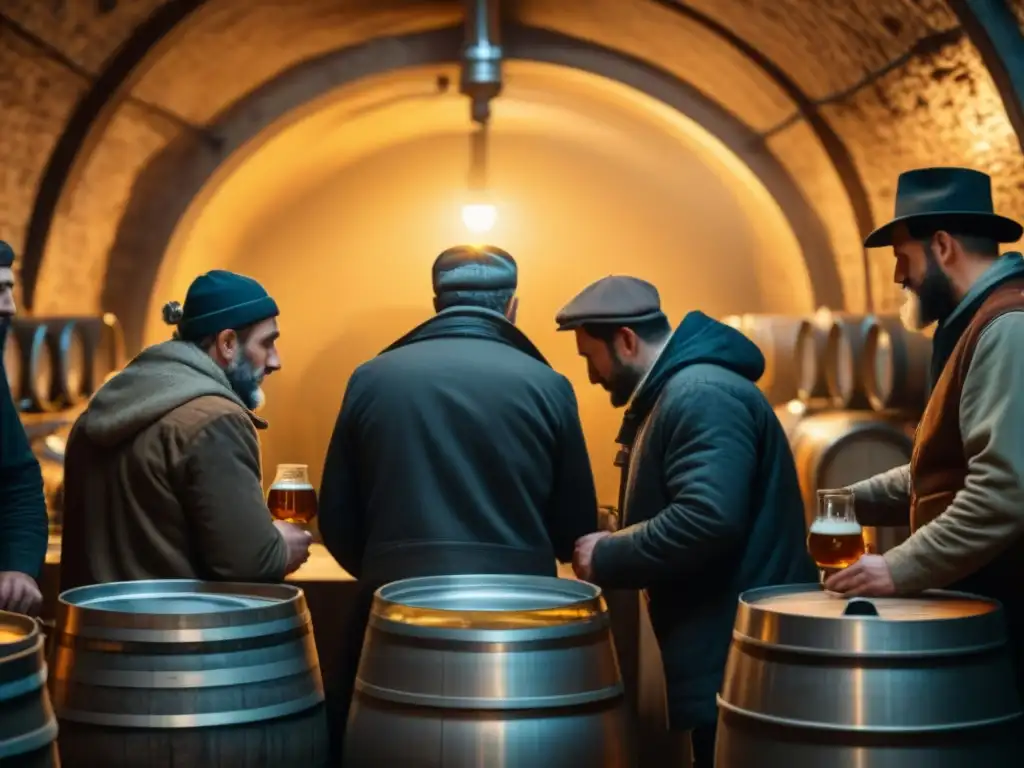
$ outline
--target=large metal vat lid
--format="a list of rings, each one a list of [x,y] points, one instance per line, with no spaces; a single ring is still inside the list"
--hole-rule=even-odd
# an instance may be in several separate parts
[[[176,639],[185,640],[181,632],[191,630],[216,630],[217,637],[204,631],[202,639],[207,640],[247,636],[249,626],[271,622],[301,623],[307,612],[303,590],[292,585],[219,582],[192,580],[146,580],[127,582],[117,582],[76,588],[60,594],[56,627],[65,634],[126,639],[129,632],[137,639],[160,639],[169,631],[177,633]]]
[[[372,620],[390,623],[392,629],[405,626],[414,634],[433,634],[423,630],[546,630],[549,636],[551,630],[592,629],[593,621],[607,621],[607,608],[600,588],[586,582],[550,577],[511,575],[455,575],[407,579],[386,585],[375,592]]]
[[[998,602],[969,594],[946,591],[930,590],[913,597],[847,598],[824,591],[819,585],[790,585],[751,590],[740,595],[733,636],[737,641],[776,649],[823,655],[884,656],[928,656],[979,652],[1004,645],[1006,638],[1002,609]]]

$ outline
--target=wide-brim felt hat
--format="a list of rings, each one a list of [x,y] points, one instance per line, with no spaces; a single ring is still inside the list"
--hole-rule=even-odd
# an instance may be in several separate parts
[[[940,167],[911,170],[900,175],[897,189],[894,218],[871,233],[864,241],[865,247],[872,248],[893,245],[893,232],[899,224],[928,223],[940,229],[946,227],[959,232],[988,237],[1000,243],[1013,243],[1020,239],[1024,231],[1024,226],[1009,218],[995,213],[992,196],[991,179],[987,174],[972,169],[952,167]]]

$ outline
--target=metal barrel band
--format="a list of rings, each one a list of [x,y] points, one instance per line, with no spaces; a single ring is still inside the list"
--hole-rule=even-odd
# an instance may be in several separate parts
[[[195,629],[130,629],[118,627],[89,626],[86,631],[69,631],[63,628],[60,633],[62,642],[65,637],[82,638],[83,641],[94,640],[124,642],[176,644],[204,643],[266,637],[288,632],[309,622],[309,614],[306,613],[272,621],[252,624]],[[78,630],[87,629],[79,625]]]
[[[7,683],[0,684],[0,702],[18,697],[39,689],[45,686],[47,678],[47,670],[44,665],[41,669],[29,675]]]
[[[371,697],[390,702],[437,709],[456,709],[498,711],[505,710],[536,710],[565,708],[590,704],[613,699],[623,696],[624,688],[621,682],[599,689],[569,694],[515,698],[468,697],[462,696],[439,696],[402,691],[377,686],[357,679],[355,686],[356,691]]]
[[[58,672],[54,679],[59,684],[86,684],[111,688],[152,689],[190,689],[220,687],[270,681],[319,671],[319,666],[303,657],[264,664],[226,669],[165,671],[144,671],[74,668],[68,673]]]
[[[319,688],[312,693],[297,699],[257,708],[224,712],[172,715],[127,714],[107,713],[57,708],[58,717],[63,720],[86,724],[127,728],[180,729],[229,726],[271,720],[299,713],[312,708],[323,702],[324,698],[323,690]]]
[[[782,644],[761,640],[742,633],[738,630],[733,630],[733,639],[740,643],[776,653],[821,658],[849,658],[869,660],[886,659],[921,659],[948,658],[954,656],[978,655],[1005,648],[1005,642],[997,641],[952,649],[940,649],[904,651],[865,651],[850,649],[826,649]]]
[[[55,741],[58,734],[58,723],[52,716],[46,724],[37,729],[6,740],[0,741],[0,760],[15,757],[36,751]]]
[[[936,725],[912,725],[895,727],[887,726],[862,726],[808,721],[786,718],[749,711],[724,700],[720,694],[715,697],[719,707],[735,715],[759,722],[789,728],[840,733],[907,735],[952,732],[989,727],[1007,723],[1022,718],[1022,712],[982,720]]]
[[[611,625],[608,615],[604,614],[590,620],[567,624],[531,628],[484,629],[452,627],[434,627],[403,623],[372,615],[369,622],[370,627],[386,633],[417,638],[445,640],[460,642],[495,643],[524,643],[583,636],[604,631]]]

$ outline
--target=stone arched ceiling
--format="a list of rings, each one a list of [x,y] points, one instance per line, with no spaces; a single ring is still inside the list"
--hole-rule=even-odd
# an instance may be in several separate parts
[[[1022,100],[994,65],[1021,44],[1019,35],[994,52],[971,15],[979,4],[955,0],[865,0],[855,3],[814,0],[520,0],[504,3],[507,17],[518,25],[557,32],[652,64],[705,95],[744,123],[757,138],[756,148],[785,165],[828,232],[834,258],[848,308],[864,308],[868,286],[879,309],[893,297],[887,257],[872,254],[868,282],[859,238],[868,227],[890,215],[897,173],[909,167],[934,164],[970,165],[994,174],[997,207],[1009,215],[1024,219],[1024,162],[1012,119]],[[458,25],[461,15],[460,3],[398,0],[114,0],[51,3],[37,0],[7,0],[0,9],[0,232],[24,251],[23,280],[33,304],[48,311],[97,309],[107,276],[107,258],[123,213],[149,160],[174,141],[194,141],[216,155],[221,139],[207,126],[261,84],[307,59],[367,41]],[[1024,23],[1024,2],[1009,0],[995,4]]]

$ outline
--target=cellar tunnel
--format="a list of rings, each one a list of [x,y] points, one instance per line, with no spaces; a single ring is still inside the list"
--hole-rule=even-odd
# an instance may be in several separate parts
[[[457,80],[464,4],[409,0],[164,0],[43,3],[13,0],[0,7],[0,63],[5,71],[0,116],[0,228],[18,252],[20,304],[33,316],[113,313],[121,321],[127,354],[167,336],[158,309],[202,270],[223,266],[259,277],[281,301],[285,369],[268,383],[265,469],[280,461],[308,461],[315,475],[348,372],[430,311],[429,264],[441,248],[469,237],[457,215],[465,190],[470,120]],[[490,173],[500,215],[488,239],[512,251],[521,266],[521,325],[577,389],[603,501],[614,499],[611,440],[618,419],[601,391],[588,386],[570,339],[553,333],[554,310],[587,282],[611,272],[632,272],[656,282],[673,321],[693,307],[717,316],[740,313],[807,315],[818,307],[855,313],[892,311],[898,301],[889,254],[863,252],[862,235],[890,215],[898,172],[921,165],[962,164],[992,173],[997,209],[1019,219],[1024,213],[1020,74],[1012,66],[1021,43],[997,32],[1024,22],[1024,1],[994,3],[988,16],[971,3],[940,0],[874,0],[862,3],[574,0],[519,0],[501,4],[506,83],[493,108]]]

